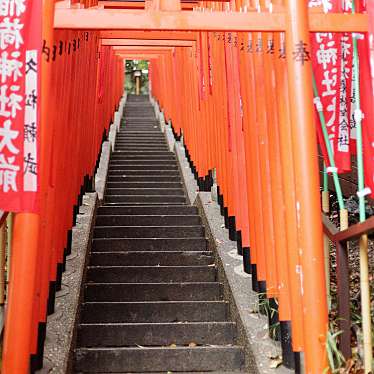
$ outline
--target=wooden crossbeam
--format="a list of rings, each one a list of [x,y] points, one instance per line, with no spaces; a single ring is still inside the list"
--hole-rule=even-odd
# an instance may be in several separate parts
[[[161,40],[145,39],[141,40],[133,39],[102,39],[102,45],[117,46],[133,46],[131,47],[137,46],[148,47],[146,46],[159,47],[165,46],[174,47],[192,47],[194,43],[193,41],[175,40]]]
[[[143,39],[150,40],[169,40],[192,41],[197,41],[197,35],[195,32],[187,31],[146,31],[128,30],[124,31],[120,30],[105,30],[100,32],[100,39],[135,39],[139,40]]]
[[[54,25],[56,29],[127,30],[172,30],[239,31],[284,31],[286,27],[286,15],[283,11],[279,13],[233,12],[167,11],[133,11],[106,9],[56,9]],[[331,13],[327,14],[309,13],[309,27],[311,32],[368,32],[368,16],[364,14],[337,14]]]

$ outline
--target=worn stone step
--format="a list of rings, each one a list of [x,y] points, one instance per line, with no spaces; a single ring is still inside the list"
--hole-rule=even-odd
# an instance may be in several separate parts
[[[142,152],[149,151],[168,151],[169,149],[167,145],[165,144],[156,145],[140,144],[139,145],[133,144],[117,144],[116,142],[115,148],[116,152],[121,150],[126,151],[138,151]]]
[[[144,152],[147,151],[153,151],[151,150],[158,151],[168,151],[169,149],[167,145],[160,145],[154,146],[142,145],[136,146],[138,145],[126,145],[116,144],[115,147],[116,150],[138,151]]]
[[[135,144],[117,143],[116,141],[115,145],[115,149],[118,150],[139,151],[166,151],[170,150],[166,144],[143,144],[145,143],[139,144]]]
[[[147,195],[149,196],[143,195],[105,195],[105,203],[126,203],[132,205],[136,203],[145,205],[153,203],[155,204],[164,203],[174,203],[178,204],[182,203],[186,203],[186,196],[160,195]]]
[[[204,227],[200,225],[196,225],[194,226],[95,226],[93,234],[93,238],[189,238],[204,237],[205,233]]]
[[[241,370],[244,366],[244,356],[243,349],[239,347],[223,346],[218,347],[198,347],[192,348],[184,347],[170,348],[162,347],[132,348],[117,347],[105,348],[80,348],[76,352],[75,370],[101,372],[104,370],[111,372],[150,372],[159,371],[170,372],[187,371],[232,370],[236,369]]]
[[[159,136],[163,136],[162,132],[161,134],[159,127],[147,130],[138,130],[134,129],[128,130],[126,128],[119,133],[124,134],[126,134],[135,136],[148,135],[151,137],[155,134],[154,133],[158,134]]]
[[[162,154],[152,156],[150,155],[146,155],[142,153],[136,154],[125,155],[120,151],[119,153],[115,154],[113,153],[111,158],[111,162],[132,162],[136,161],[143,162],[145,163],[154,161],[157,162],[175,162],[176,159],[174,154],[170,152],[161,152]]]
[[[122,181],[131,182],[145,182],[149,181],[156,182],[169,182],[167,181],[174,182],[180,182],[181,178],[179,174],[174,174],[176,175],[112,175],[114,176],[108,175],[107,181],[110,182],[118,182]]]
[[[180,202],[144,202],[138,201],[140,202],[135,201],[129,202],[125,202],[119,201],[121,202],[106,202],[105,204],[108,206],[135,206],[133,205],[140,206],[147,206],[152,205],[157,206],[162,205],[166,206],[171,205],[169,206],[175,205],[179,205],[182,203]]]
[[[112,206],[101,205],[97,211],[97,215],[166,215],[194,215],[199,213],[197,207],[185,205],[169,206]]]
[[[123,302],[128,301],[132,302],[139,301],[216,301],[222,299],[222,289],[220,284],[216,282],[197,283],[186,282],[182,283],[108,283],[101,283],[87,284],[85,287],[85,301],[93,302],[94,301]]]
[[[160,156],[171,156],[175,157],[175,153],[168,151],[148,151],[144,152],[136,151],[130,151],[122,150],[120,151],[115,151],[111,154],[111,158],[115,158],[119,156],[127,156],[125,157],[134,156],[138,156],[147,157],[150,159]]]
[[[99,238],[93,239],[92,246],[92,251],[99,252],[126,251],[203,251],[207,250],[207,240],[204,238],[121,238]]]
[[[153,109],[148,114],[142,115],[138,112],[131,113],[129,112],[125,112],[125,117],[121,121],[123,128],[127,128],[125,127],[130,126],[136,127],[138,125],[155,125],[159,126],[160,124],[159,120],[156,119]]]
[[[132,165],[143,165],[141,166],[155,165],[172,166],[176,166],[176,160],[174,159],[129,159],[125,158],[127,159],[115,159],[111,160],[109,165],[112,166],[117,165],[121,166]]]
[[[83,324],[79,325],[77,343],[81,347],[106,347],[135,346],[139,345],[144,346],[169,346],[173,344],[180,346],[187,346],[191,343],[201,346],[208,345],[227,345],[232,344],[235,336],[235,324],[231,322],[207,322],[203,323],[195,322],[188,322],[184,323],[149,323],[127,324]]]
[[[155,137],[143,138],[145,139],[139,139],[137,136],[137,141],[132,141],[134,140],[130,138],[126,138],[126,140],[116,140],[116,146],[121,145],[119,146],[146,148],[146,147],[150,147],[152,149],[159,147],[163,147],[167,145],[165,141],[156,142],[152,142],[150,143],[146,141]]]
[[[183,226],[192,226],[201,224],[201,220],[199,215],[177,215],[179,216],[171,215],[166,216],[162,215],[100,215],[96,217],[96,225],[99,226],[176,226],[174,225]]]
[[[214,258],[212,252],[204,251],[163,251],[165,252],[157,251],[126,251],[120,252],[93,252],[91,253],[89,262],[91,266],[155,266],[159,265],[164,266],[180,265],[189,266],[198,266],[214,264]]]
[[[153,127],[152,125],[147,128],[129,127],[124,127],[118,134],[118,136],[125,137],[123,136],[130,137],[135,139],[139,139],[143,136],[147,136],[152,139],[165,139],[165,135],[161,133],[159,128],[157,127],[159,126]]]
[[[126,108],[124,112],[125,114],[125,122],[128,123],[133,123],[142,122],[146,123],[151,122],[155,122],[156,120],[156,118],[154,114],[154,111],[151,112],[150,115],[146,115],[142,112],[141,111],[137,112],[135,111],[131,113],[132,112],[126,112],[127,110]]]
[[[184,185],[180,182],[107,182],[106,187],[108,188],[106,189],[113,188],[118,188],[139,189],[158,189],[163,188],[182,189]]]
[[[107,195],[143,195],[147,196],[154,195],[160,195],[158,196],[164,195],[183,196],[186,194],[182,188],[135,188],[137,189],[131,188],[110,188],[108,185],[104,193]]]
[[[177,169],[173,170],[156,170],[142,169],[140,170],[126,170],[125,172],[122,170],[110,170],[109,172],[109,176],[121,175],[124,176],[129,175],[127,176],[134,175],[142,175],[163,176],[176,176],[176,175],[180,176],[179,172]]]
[[[146,141],[151,139],[139,139],[136,141],[131,140],[133,139],[126,138],[126,140],[116,140],[116,146],[131,147],[146,148],[148,147],[153,149],[159,147],[157,148],[161,148],[167,146],[166,142],[164,141],[157,141],[159,142],[151,141]]]
[[[227,303],[223,301],[185,301],[165,302],[87,302],[82,304],[81,317],[82,323],[116,323],[123,322],[128,323],[159,322],[184,322],[227,321]]]
[[[121,131],[116,138],[116,139],[125,140],[132,140],[136,142],[139,141],[146,139],[149,140],[160,140],[165,141],[165,135],[161,133],[159,128],[151,128],[147,129],[126,129]]]
[[[87,282],[104,283],[148,283],[152,282],[157,283],[163,283],[168,282],[172,283],[195,282],[214,282],[216,279],[216,270],[213,264],[206,266],[101,266],[89,267],[87,271]]]
[[[166,142],[165,138],[161,136],[162,137],[155,137],[153,136],[149,138],[145,139],[144,139],[137,137],[129,138],[129,136],[127,134],[121,133],[119,134],[118,134],[116,138],[116,142],[125,142],[129,143],[131,142],[135,144],[140,143],[144,143],[157,144],[162,143],[162,144]]]
[[[168,164],[145,165],[132,163],[134,164],[122,165],[113,164],[109,166],[109,174],[113,171],[125,171],[123,172],[130,171],[135,170],[135,171],[139,170],[141,171],[145,170],[150,171],[177,171],[179,167],[175,164],[172,165]]]
[[[114,155],[111,159],[110,164],[119,163],[127,163],[129,164],[138,162],[142,164],[147,164],[147,163],[151,164],[162,163],[171,164],[176,162],[176,158],[175,157],[172,153],[168,152],[167,152],[162,155],[153,155],[155,156],[141,154],[135,155],[124,155],[120,153],[121,154]]]

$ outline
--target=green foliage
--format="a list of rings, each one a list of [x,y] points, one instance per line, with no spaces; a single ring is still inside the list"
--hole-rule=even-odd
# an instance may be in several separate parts
[[[148,70],[149,62],[145,60],[126,60],[126,70],[125,89],[127,93],[134,94],[135,92],[135,80],[132,74],[134,70]],[[141,94],[148,94],[148,74],[142,74],[141,79]]]
[[[345,359],[338,347],[338,338],[342,333],[342,331],[337,331],[335,332],[330,330],[327,332],[326,343],[326,347],[329,365],[332,372],[333,373],[337,372],[338,371],[345,366]]]
[[[149,62],[145,60],[126,60],[126,72],[131,72],[135,70],[148,70]]]

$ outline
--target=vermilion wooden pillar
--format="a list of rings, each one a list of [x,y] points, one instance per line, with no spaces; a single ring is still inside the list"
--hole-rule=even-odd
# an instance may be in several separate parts
[[[294,157],[295,185],[297,228],[298,226],[298,246],[297,250],[300,256],[300,266],[289,271],[295,272],[299,279],[302,295],[304,322],[303,326],[304,336],[305,367],[307,374],[321,374],[327,366],[326,347],[326,335],[328,327],[326,292],[321,215],[319,188],[319,176],[317,152],[317,143],[314,119],[312,85],[312,72],[310,52],[307,3],[299,0],[286,0],[287,18],[286,43],[286,51],[288,67],[289,98],[291,123],[292,145]]]

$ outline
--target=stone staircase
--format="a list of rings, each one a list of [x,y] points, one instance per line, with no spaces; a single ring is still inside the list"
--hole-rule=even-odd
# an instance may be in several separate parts
[[[236,325],[228,319],[228,304],[223,298],[221,284],[217,282],[213,254],[207,250],[204,228],[196,208],[188,205],[174,154],[169,152],[164,136],[160,130],[147,96],[129,96],[124,112],[126,121],[117,137],[116,149],[111,158],[105,197],[105,204],[98,208],[92,246],[84,289],[84,295],[78,327],[74,367],[76,372],[104,373],[235,372],[244,370],[244,352],[242,347],[235,345]]]

